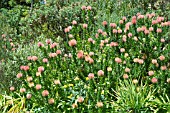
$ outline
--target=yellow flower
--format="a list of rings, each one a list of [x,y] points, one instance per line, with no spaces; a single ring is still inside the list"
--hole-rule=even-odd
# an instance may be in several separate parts
[[[63,88],[67,88],[67,85],[64,85]]]
[[[104,95],[104,90],[102,90],[101,94]]]
[[[72,84],[67,85],[70,87],[71,87],[75,86]]]
[[[87,76],[86,78],[87,82],[89,79]]]
[[[67,97],[70,99],[72,98],[72,94],[69,94],[71,95]]]
[[[75,77],[74,81],[75,80],[79,80],[79,77]]]

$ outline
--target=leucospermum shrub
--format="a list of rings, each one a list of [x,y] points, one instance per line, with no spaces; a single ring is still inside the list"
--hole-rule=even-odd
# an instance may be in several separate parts
[[[143,15],[139,13],[131,18],[124,17],[117,23],[108,23],[106,20],[101,23],[103,27],[98,29],[94,35],[89,35],[92,29],[90,23],[78,23],[74,20],[72,21],[72,25],[64,29],[67,37],[67,41],[63,42],[65,46],[64,48],[59,44],[48,39],[45,44],[41,42],[37,43],[43,55],[41,56],[28,56],[29,64],[24,64],[20,67],[21,71],[15,76],[24,83],[15,89],[11,87],[10,89],[14,92],[13,96],[16,96],[15,92],[18,92],[26,98],[26,105],[29,111],[33,107],[48,112],[91,112],[97,112],[101,113],[109,111],[113,113],[115,108],[113,103],[117,100],[114,96],[114,91],[118,85],[118,81],[128,79],[133,81],[131,82],[137,85],[142,81],[147,83],[153,87],[157,88],[156,94],[161,93],[166,88],[168,94],[170,79],[170,66],[169,62],[170,58],[169,56],[170,46],[168,42],[169,39],[167,35],[169,29],[170,23],[169,21],[165,21],[163,17],[157,16],[154,13]],[[85,12],[90,11],[90,7],[83,6],[82,9]]]

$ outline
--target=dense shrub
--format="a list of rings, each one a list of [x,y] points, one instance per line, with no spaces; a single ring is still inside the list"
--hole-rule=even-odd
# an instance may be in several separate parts
[[[26,105],[28,110],[32,108],[34,103],[36,103],[37,107],[43,110],[48,110],[45,112],[51,112],[54,110],[61,112],[71,111],[78,112],[82,111],[85,112],[89,111],[107,112],[107,110],[114,109],[115,104],[110,103],[117,100],[114,96],[114,91],[119,85],[119,80],[130,80],[136,87],[140,86],[141,82],[144,82],[151,86],[156,90],[156,94],[151,94],[152,97],[160,94],[163,92],[168,95],[169,83],[169,66],[168,61],[170,60],[168,56],[170,50],[168,42],[167,44],[168,37],[166,34],[169,29],[169,21],[165,22],[164,17],[157,16],[155,13],[143,15],[139,13],[131,18],[124,17],[117,23],[107,23],[107,21],[102,22],[103,27],[97,30],[95,36],[91,35],[92,24],[91,26],[91,20],[86,23],[78,23],[74,20],[72,21],[72,25],[64,29],[67,37],[65,48],[61,47],[58,43],[50,41],[50,39],[46,40],[46,44],[39,42],[38,45],[43,55],[39,56],[32,55],[27,57],[29,63],[20,66],[21,71],[16,76],[22,83],[21,87],[16,87],[16,91],[18,92],[26,98]],[[145,107],[141,106],[136,107],[125,105],[129,108],[125,110],[143,111]],[[91,7],[82,6],[82,11],[85,12],[91,13]],[[146,111],[154,111],[151,108]],[[17,96],[14,91],[13,97]],[[13,92],[14,88],[15,87],[11,87]],[[142,95],[144,99],[146,95]],[[40,100],[38,104],[36,100]]]

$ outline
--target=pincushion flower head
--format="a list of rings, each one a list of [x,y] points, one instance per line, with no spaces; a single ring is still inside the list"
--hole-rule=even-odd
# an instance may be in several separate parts
[[[88,26],[87,24],[83,24],[82,26],[85,30]]]
[[[47,57],[46,59],[45,57],[43,60],[44,63],[47,63],[48,61]]]
[[[23,76],[22,73],[18,73],[17,76],[17,78],[21,78]]]
[[[75,21],[74,19],[72,22],[73,25],[76,25],[77,23],[76,19]]]
[[[68,42],[69,46],[75,46],[77,43],[78,42],[74,39],[73,39]]]
[[[102,70],[100,70],[97,72],[98,76],[104,76],[104,71]]]
[[[79,98],[78,96],[77,102],[81,103],[85,100],[84,99],[81,95]]]
[[[54,102],[55,102],[53,98],[50,98],[48,101],[49,104],[54,104]]]
[[[101,102],[97,102],[96,106],[100,108],[101,107],[103,107],[103,103]]]
[[[87,6],[87,10],[92,10],[92,7],[91,6]]]
[[[83,5],[81,8],[82,10],[86,10],[86,6]]]
[[[38,42],[38,47],[43,47],[45,45],[41,42]]]
[[[116,28],[117,24],[116,26],[116,23],[110,23],[110,27],[115,28]]]
[[[49,94],[48,90],[45,90],[42,92],[42,96],[48,96]]]
[[[77,55],[78,59],[80,59],[84,57],[84,54],[82,50],[80,50]]]
[[[26,92],[26,89],[24,88],[20,88],[20,93],[22,93]]]
[[[150,76],[154,75],[154,70],[153,72],[152,70],[148,72],[149,77]]]
[[[165,56],[162,55],[158,58],[162,61],[165,60]]]
[[[10,88],[10,91],[14,91],[15,89],[14,85],[13,87],[12,85]]]
[[[42,88],[41,84],[37,84],[36,86],[36,90],[40,90]]]
[[[116,57],[115,60],[115,62],[120,63],[123,61],[118,57]]]
[[[59,85],[60,83],[61,85],[60,80],[54,80],[54,84]]]
[[[107,24],[107,21],[103,21],[102,24],[104,26],[108,25]]]
[[[88,77],[89,79],[93,79],[94,78],[94,74],[93,73],[89,73]]]
[[[57,50],[56,53],[57,55],[61,54],[61,50]]]
[[[153,83],[157,83],[158,81],[158,79],[154,77],[151,79],[152,84]]]
[[[40,72],[40,73],[44,71],[44,67],[43,66],[39,66],[41,67],[38,67],[38,72]]]
[[[29,93],[26,95],[27,99],[30,99],[32,96],[33,95]]]

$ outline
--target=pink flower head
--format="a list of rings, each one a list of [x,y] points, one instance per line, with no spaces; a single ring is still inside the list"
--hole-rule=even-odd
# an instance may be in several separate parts
[[[162,55],[158,58],[162,61],[165,60],[165,56]]]
[[[125,21],[121,20],[120,19],[119,24],[123,24],[124,22]]]
[[[86,24],[84,24],[82,25],[85,30],[88,26],[87,24]]]
[[[77,23],[76,19],[75,21],[74,19],[72,22],[73,25],[76,25]]]
[[[20,70],[24,70],[24,66],[20,66]]]
[[[146,26],[142,26],[141,30],[143,31],[147,30]]]
[[[103,103],[101,102],[97,102],[96,106],[99,108],[103,107]]]
[[[61,53],[61,50],[57,50],[56,53],[58,55],[62,54]]]
[[[157,31],[155,32],[160,33],[162,32],[162,29],[161,28],[157,28]]]
[[[86,6],[82,6],[81,8],[82,10],[86,10]]]
[[[160,41],[163,43],[165,42],[165,39],[163,38],[162,37]]]
[[[89,56],[93,56],[94,54],[94,52],[89,52]]]
[[[138,12],[136,15],[138,16],[142,14]]]
[[[50,48],[55,48],[58,44],[59,43],[54,43],[50,45]]]
[[[107,32],[102,32],[103,37],[104,36],[107,36]]]
[[[117,30],[115,29],[112,30],[113,33],[117,33]]]
[[[49,94],[48,90],[44,90],[42,93],[42,97],[43,95],[44,97],[49,95]]]
[[[56,57],[58,55],[55,53],[49,53],[49,57],[52,58]]]
[[[149,34],[149,30],[145,30],[144,32],[145,34]]]
[[[41,84],[37,84],[36,86],[36,90],[40,90],[42,88]]]
[[[64,29],[65,34],[66,33],[70,32],[70,29],[68,27]]]
[[[54,84],[58,85],[61,84],[60,80],[54,80]]]
[[[144,15],[140,15],[136,18],[139,19],[143,19],[144,17]]]
[[[130,72],[130,69],[129,68],[125,68],[125,72]]]
[[[38,42],[38,47],[43,47],[45,45],[41,42]]]
[[[157,60],[156,59],[152,59],[152,64],[157,64]]]
[[[6,35],[4,34],[2,34],[2,38],[6,37]]]
[[[129,76],[126,74],[124,74],[123,77],[124,79],[128,79]]]
[[[129,38],[132,37],[132,33],[128,33],[128,36]]]
[[[115,59],[115,62],[120,63],[123,61],[119,58],[117,56]]]
[[[78,59],[82,59],[84,56],[84,54],[82,50],[80,50],[77,55]]]
[[[123,32],[122,31],[120,28],[118,31],[119,34]]]
[[[95,36],[97,39],[99,36],[99,34],[96,33]]]
[[[107,21],[103,21],[102,24],[104,26],[108,25],[107,24]]]
[[[90,57],[88,61],[90,64],[94,63],[94,60]]]
[[[30,93],[26,95],[27,99],[30,99],[32,97],[32,93],[31,95]]]
[[[34,61],[38,60],[38,57],[36,56],[32,56],[32,61]]]
[[[88,42],[91,42],[92,44],[93,40],[92,38],[88,38]]]
[[[163,66],[161,66],[161,70],[166,70],[167,68],[165,65]]]
[[[111,42],[110,44],[111,48],[113,45],[114,47],[118,46],[118,43],[116,42]]]
[[[94,78],[94,74],[93,73],[89,73],[88,77],[89,79],[93,79]]]
[[[14,91],[15,89],[14,85],[13,87],[12,85],[10,88],[10,91]]]
[[[153,72],[152,70],[148,72],[149,77],[150,76],[154,75],[154,70]]]
[[[20,88],[20,93],[22,93],[26,92],[26,89],[24,88]]]
[[[157,24],[159,22],[156,20],[152,20],[152,25]]]
[[[110,27],[115,28],[116,28],[117,25],[114,23],[110,23]]]
[[[151,27],[150,26],[149,31],[153,31],[154,29],[155,28]]]
[[[98,29],[98,33],[101,34],[102,34],[103,30],[102,29]]]
[[[137,23],[136,16],[133,16],[132,19],[131,23],[132,21],[132,24],[136,24]]]
[[[77,100],[77,102],[82,103],[84,100],[84,98],[80,96]]]
[[[142,59],[138,59],[138,63],[141,64],[145,63],[144,62],[144,60]]]
[[[151,81],[153,83],[157,83],[158,81],[158,79],[154,77],[153,77]]]
[[[127,36],[125,35],[123,35],[122,41],[125,42],[126,42],[126,40]]]
[[[40,73],[44,71],[44,67],[43,66],[39,66],[41,67],[38,67],[38,72],[40,72]]]
[[[99,70],[97,74],[99,75],[97,76],[104,76],[104,71],[103,70]]]
[[[75,46],[77,43],[78,42],[74,39],[73,39],[68,42],[69,46]]]
[[[28,56],[27,59],[27,60],[31,61],[29,60],[32,60],[32,56]]]
[[[120,52],[122,53],[126,51],[125,50],[124,48],[120,48]]]
[[[142,28],[138,27],[137,30],[137,32],[141,32],[142,30]]]
[[[123,18],[122,16],[122,20],[125,21],[128,19],[124,16]]]
[[[92,7],[91,6],[87,6],[87,10],[92,10]]]
[[[47,63],[48,61],[47,57],[46,59],[45,57],[43,60],[44,63]]]
[[[50,98],[48,101],[49,104],[54,104],[54,102],[55,102],[53,98]]]
[[[51,44],[51,39],[47,39],[46,42],[47,44]]]

